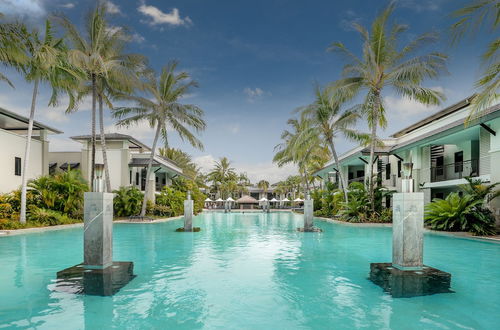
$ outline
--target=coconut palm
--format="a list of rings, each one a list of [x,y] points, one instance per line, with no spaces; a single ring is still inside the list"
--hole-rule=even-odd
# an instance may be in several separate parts
[[[193,180],[195,180],[198,175],[200,171],[198,167],[193,163],[190,155],[180,149],[174,148],[159,148],[159,155],[170,160],[181,168],[186,176]]]
[[[301,110],[304,115],[309,118],[311,123],[310,127],[304,130],[300,139],[306,142],[311,138],[315,139],[318,134],[329,147],[334,159],[338,172],[341,190],[343,191],[346,203],[348,198],[347,191],[347,182],[340,168],[340,164],[335,144],[336,139],[340,137],[361,142],[365,142],[368,138],[367,134],[360,133],[352,128],[356,123],[360,114],[356,111],[343,109],[343,103],[341,98],[332,93],[327,89],[315,86],[315,102]]]
[[[266,194],[270,186],[270,183],[268,181],[264,180],[260,180],[257,184],[257,187],[263,190],[263,193]]]
[[[16,68],[14,69],[20,70],[27,60],[25,43],[23,41],[26,34],[26,28],[20,23],[1,22],[0,25],[0,63],[6,66]],[[5,82],[12,87],[14,87],[12,83],[4,74],[0,73],[0,80]],[[0,13],[0,19],[4,19],[4,15]]]
[[[58,92],[63,89],[68,90],[76,86],[76,82],[78,77],[78,73],[72,70],[67,64],[64,59],[66,50],[62,38],[54,38],[54,33],[50,21],[46,19],[43,39],[37,30],[30,32],[24,29],[24,40],[27,60],[23,67],[25,73],[25,77],[28,82],[33,82],[33,89],[24,158],[22,177],[21,197],[20,222],[25,224],[26,218],[27,171],[29,163],[31,142],[38,90],[40,83],[47,82],[52,88],[53,92],[50,100],[49,105],[56,105],[58,100]],[[69,108],[74,103],[71,97]]]
[[[436,78],[445,70],[447,56],[438,52],[422,54],[422,46],[437,40],[437,35],[433,33],[427,33],[417,37],[405,45],[400,47],[403,42],[402,33],[407,30],[407,26],[399,24],[390,24],[389,19],[396,5],[392,1],[388,6],[373,22],[369,30],[357,23],[352,26],[359,32],[362,42],[362,56],[358,57],[355,53],[347,49],[342,42],[334,42],[329,49],[339,53],[347,58],[347,63],[342,70],[343,77],[335,82],[331,86],[342,99],[347,100],[366,92],[362,108],[370,129],[371,129],[370,158],[369,164],[373,164],[377,133],[378,127],[385,128],[386,124],[385,109],[383,102],[383,92],[389,88],[398,95],[426,105],[438,105],[445,98],[439,91],[422,86],[423,81],[428,78]],[[368,167],[368,179],[372,209],[374,208],[373,187],[373,165]]]
[[[231,165],[231,163],[227,157],[223,157],[216,161],[212,170],[208,174],[208,178],[212,183],[217,193],[221,193],[221,186],[225,184],[230,181],[236,181],[237,176],[235,170]]]
[[[151,170],[154,156],[156,152],[157,141],[161,138],[165,140],[170,129],[177,133],[182,140],[187,140],[194,148],[203,149],[203,144],[191,131],[199,133],[205,129],[206,124],[203,118],[204,111],[196,105],[179,103],[180,99],[193,88],[197,86],[196,82],[190,79],[189,73],[183,72],[176,73],[177,62],[173,61],[164,67],[159,77],[151,70],[145,73],[145,80],[142,87],[146,94],[145,96],[128,95],[124,94],[122,98],[136,103],[136,107],[119,107],[112,110],[113,116],[118,119],[117,125],[127,127],[145,121],[155,130],[155,134],[147,168],[145,191],[148,192]],[[145,216],[147,201],[147,194],[145,194],[140,215]]]
[[[482,58],[484,69],[481,78],[475,83],[479,91],[473,100],[470,114],[467,120],[468,122],[494,102],[499,97],[500,83],[500,39],[498,36],[498,29],[500,25],[500,3],[496,0],[473,0],[465,7],[455,11],[452,15],[459,20],[452,25],[452,41],[456,42],[461,39],[467,34],[474,35],[483,28],[495,33],[497,37],[489,43],[487,50],[483,53]]]
[[[137,71],[144,64],[144,56],[132,54],[124,54],[123,51],[126,44],[127,37],[123,29],[110,29],[106,19],[106,4],[99,4],[88,16],[86,22],[86,28],[82,34],[77,28],[66,16],[56,16],[57,21],[64,27],[71,49],[67,52],[70,63],[85,73],[85,79],[78,92],[80,101],[84,95],[90,94],[92,99],[91,128],[91,176],[92,190],[94,191],[95,168],[96,138],[96,114],[97,102],[99,104],[100,140],[103,156],[107,190],[111,192],[103,122],[103,105],[104,101],[110,108],[112,107],[110,93],[115,90],[122,92],[131,92]]]

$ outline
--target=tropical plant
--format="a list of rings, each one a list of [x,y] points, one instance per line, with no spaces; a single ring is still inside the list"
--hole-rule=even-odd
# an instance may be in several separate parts
[[[477,95],[473,98],[470,114],[467,121],[469,121],[486,109],[490,105],[499,98],[500,82],[500,39],[498,36],[498,29],[500,25],[500,3],[496,0],[472,0],[468,5],[454,12],[453,16],[458,19],[452,26],[452,40],[456,42],[461,39],[467,34],[474,35],[483,28],[493,33],[493,39],[489,44],[486,51],[482,55],[482,62],[484,69],[481,77],[476,83],[476,88],[480,90]]]
[[[26,80],[33,83],[33,89],[26,141],[22,174],[21,199],[20,222],[26,223],[26,202],[27,184],[28,178],[27,173],[30,157],[30,151],[37,96],[40,83],[48,82],[51,87],[53,92],[50,100],[49,105],[57,105],[58,97],[58,91],[63,90],[69,90],[75,86],[78,75],[75,71],[71,69],[65,60],[65,47],[62,38],[54,38],[54,33],[50,21],[46,19],[43,39],[37,30],[30,32],[23,28],[24,41],[26,52],[26,61],[23,66],[23,70]],[[73,103],[70,97],[70,101],[69,108]]]
[[[491,184],[484,184],[481,179],[477,179],[470,177],[465,177],[467,184],[460,185],[459,188],[464,194],[472,196],[474,200],[481,200],[487,203],[496,198],[500,195],[500,191],[495,189],[500,183],[500,182],[495,183]]]
[[[332,217],[337,216],[340,211],[344,200],[342,192],[338,188],[337,190],[335,186],[332,182],[327,182],[324,189],[319,189],[315,190],[311,196],[314,201],[314,205],[315,215],[325,217]]]
[[[456,192],[452,192],[444,199],[435,199],[430,203],[426,205],[425,218],[425,223],[431,228],[436,230],[453,231],[464,231],[471,232],[476,235],[488,235],[495,234],[495,219],[490,211],[483,206],[484,200],[473,195],[467,195],[461,196]]]
[[[343,102],[341,98],[332,93],[330,89],[323,89],[319,86],[315,87],[315,102],[312,104],[301,109],[302,113],[310,119],[310,126],[302,131],[302,135],[299,138],[300,143],[308,142],[311,139],[315,140],[319,135],[329,148],[333,157],[338,170],[341,191],[343,192],[345,201],[347,202],[347,182],[340,168],[340,164],[335,144],[335,140],[341,136],[350,140],[354,140],[360,142],[367,142],[368,136],[352,129],[360,115],[355,111],[343,109]]]
[[[178,133],[182,140],[186,140],[193,146],[203,150],[203,144],[191,131],[192,128],[198,133],[205,129],[206,124],[203,118],[204,113],[202,109],[195,105],[179,103],[179,100],[193,87],[197,86],[196,82],[189,79],[189,74],[185,72],[176,73],[177,66],[177,62],[171,62],[162,69],[161,75],[157,78],[154,72],[150,71],[145,74],[145,81],[142,88],[148,95],[144,96],[126,95],[122,95],[122,98],[136,103],[136,107],[121,107],[113,109],[113,116],[119,119],[117,126],[130,126],[139,122],[147,121],[151,127],[155,129],[155,134],[146,172],[146,178],[150,177],[153,160],[156,150],[157,143],[161,134],[162,139],[167,139],[167,131],[170,129]],[[140,216],[144,216],[146,211],[147,195],[145,193]],[[146,180],[145,191],[148,191],[149,183],[150,180]]]
[[[203,209],[206,197],[200,190],[199,187],[195,181],[181,177],[176,177],[172,183],[172,188],[185,194],[184,201],[187,197],[187,193],[190,192],[193,201],[194,207],[193,213],[196,214],[200,213]]]
[[[173,216],[178,216],[184,214],[184,200],[186,200],[186,193],[182,191],[172,188],[173,187],[164,186],[160,193],[156,198],[156,205],[166,206],[170,209]]]
[[[65,224],[69,224],[79,222],[79,220],[76,220],[69,217],[67,215],[55,210],[40,208],[35,206],[31,208],[29,216],[30,221],[36,222],[42,225],[47,226],[52,226]]]
[[[111,191],[110,178],[107,157],[103,118],[103,102],[107,103],[108,107],[112,107],[111,98],[116,92],[129,93],[139,84],[136,78],[136,72],[142,69],[145,61],[143,55],[129,54],[122,53],[129,39],[123,28],[110,28],[106,20],[106,7],[105,3],[100,3],[88,16],[85,33],[81,33],[78,29],[66,16],[55,16],[65,30],[71,48],[68,52],[68,58],[71,64],[83,72],[85,77],[77,90],[78,100],[90,94],[92,99],[91,128],[91,184],[94,185],[95,171],[96,136],[96,103],[99,102],[100,143],[102,148],[107,191]],[[92,186],[93,191],[97,188]]]
[[[227,157],[223,157],[216,161],[212,169],[207,176],[208,180],[212,182],[213,188],[220,197],[224,192],[229,192],[237,189],[236,185],[237,175],[235,169],[231,165],[231,161]]]
[[[303,113],[297,118],[291,118],[286,122],[292,129],[286,130],[282,133],[281,138],[283,142],[275,146],[275,154],[273,160],[280,167],[290,163],[296,164],[308,192],[310,189],[310,184],[313,178],[312,173],[322,167],[330,158],[330,152],[318,135],[312,135],[305,139],[301,139],[303,132],[309,129],[311,125],[311,120]]]
[[[339,53],[346,57],[348,62],[344,67],[342,73],[343,77],[332,84],[331,87],[342,100],[349,100],[360,94],[362,91],[366,91],[363,104],[359,106],[371,129],[370,156],[369,164],[374,164],[375,147],[378,142],[377,135],[378,127],[385,128],[386,124],[385,109],[383,102],[383,91],[390,87],[398,95],[426,105],[439,105],[444,96],[437,90],[421,86],[425,79],[438,77],[445,69],[447,56],[438,52],[422,53],[422,47],[428,43],[436,41],[438,37],[436,33],[428,33],[418,36],[402,47],[402,33],[408,30],[407,25],[397,24],[390,25],[389,19],[395,8],[395,2],[391,2],[387,7],[373,22],[370,30],[356,23],[352,25],[360,34],[362,41],[362,56],[358,57],[341,42],[334,42],[329,49]],[[375,209],[373,166],[368,166],[368,180],[371,209]]]
[[[199,169],[195,163],[193,163],[192,158],[189,154],[185,152],[180,149],[167,147],[168,148],[159,148],[159,155],[166,158],[174,163],[182,169],[184,175],[185,175],[194,181],[198,177],[200,173]]]
[[[24,41],[24,32],[26,29],[23,24],[6,22],[0,22],[0,63],[8,67],[12,67],[19,71],[26,62],[27,61],[26,50]],[[0,72],[0,80],[5,82],[12,87],[14,87],[11,81],[4,75]],[[4,15],[0,13],[0,19],[4,19]]]
[[[117,190],[113,191],[114,195],[113,202],[114,210],[114,214],[119,217],[130,216],[134,216],[139,214],[141,210],[141,204],[143,199],[143,195],[141,191],[135,187],[121,187]]]

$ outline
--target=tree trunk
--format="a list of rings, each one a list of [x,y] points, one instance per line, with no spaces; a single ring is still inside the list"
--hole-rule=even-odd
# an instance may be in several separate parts
[[[100,93],[98,97],[99,105],[99,115],[100,133],[100,137],[101,147],[103,155],[103,159],[105,175],[106,190],[107,192],[111,192],[111,188],[109,170],[107,156],[107,149],[105,139],[104,125],[103,110],[103,101],[102,96]]]
[[[24,156],[24,160],[22,172],[21,202],[20,209],[20,216],[19,221],[22,223],[26,223],[27,194],[27,174],[29,163],[30,150],[32,134],[33,130],[33,124],[35,112],[35,108],[37,95],[38,91],[39,81],[37,78],[34,83],[33,93],[32,97],[32,101],[29,120],[27,137]]]
[[[90,181],[91,191],[95,191],[94,180],[95,182],[95,157],[96,149],[95,151],[96,143],[96,105],[96,81],[95,74],[92,74],[91,79],[92,77],[92,102],[91,125],[91,172]]]
[[[337,168],[339,176],[340,186],[342,191],[344,195],[344,198],[346,203],[348,202],[347,183],[344,179],[344,175],[343,175],[341,170],[340,165],[334,144],[332,139],[331,138],[329,142],[333,157],[334,157],[335,163],[337,166]]]
[[[148,163],[147,171],[146,174],[146,178],[144,195],[141,212],[140,217],[144,217],[146,213],[147,201],[147,193],[149,186],[149,179],[151,171],[154,156],[157,142],[158,141],[161,129],[161,123],[158,123],[154,139],[150,157]]]
[[[375,211],[374,191],[373,172],[374,152],[377,136],[376,131],[377,133],[378,117],[380,110],[380,93],[375,91],[375,102],[373,110],[372,120],[371,137],[370,153],[369,164],[368,170],[369,174],[368,180],[369,192],[371,207],[372,212]]]

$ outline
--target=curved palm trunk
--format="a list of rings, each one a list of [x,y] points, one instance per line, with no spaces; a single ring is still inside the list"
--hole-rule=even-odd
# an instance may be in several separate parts
[[[90,178],[91,182],[91,191],[95,191],[94,181],[95,177],[95,151],[96,143],[95,139],[96,133],[96,118],[95,120],[96,114],[96,81],[95,74],[92,74],[92,102],[91,125],[91,174]]]
[[[340,165],[334,144],[331,138],[329,142],[333,157],[338,168],[338,172],[341,189],[344,195],[345,202],[347,203],[348,201],[347,184],[341,170]]]
[[[150,157],[148,163],[148,165],[146,175],[146,179],[144,196],[142,206],[141,212],[140,216],[144,217],[146,213],[147,201],[147,193],[149,186],[149,179],[151,171],[154,156],[156,148],[157,142],[159,138],[161,128],[161,124],[159,123],[157,127],[154,139]]]
[[[103,159],[105,175],[106,190],[107,192],[111,192],[111,188],[109,170],[107,156],[107,149],[106,145],[104,128],[103,109],[103,101],[102,96],[100,93],[98,97],[99,107],[99,117],[100,133],[100,137],[101,147],[103,155]]]
[[[19,221],[22,223],[26,223],[27,193],[27,172],[29,164],[30,148],[33,129],[33,124],[35,111],[36,99],[38,91],[39,81],[37,78],[34,83],[33,93],[32,98],[28,128],[27,139],[25,148],[23,169],[22,172],[21,202],[20,211],[20,217]]]

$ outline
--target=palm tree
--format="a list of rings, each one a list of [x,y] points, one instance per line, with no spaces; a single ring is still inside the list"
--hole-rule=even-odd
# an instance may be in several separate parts
[[[395,8],[394,2],[391,2],[387,8],[373,21],[370,31],[359,24],[352,25],[360,34],[362,41],[362,56],[358,57],[341,42],[331,44],[330,50],[338,52],[347,57],[348,62],[343,69],[343,78],[333,83],[332,87],[342,100],[347,100],[359,95],[362,91],[366,91],[362,108],[371,131],[370,156],[368,171],[368,180],[372,209],[374,208],[373,183],[373,168],[375,147],[378,127],[385,128],[386,124],[385,109],[382,97],[383,91],[390,87],[396,94],[426,105],[437,105],[445,98],[439,91],[421,86],[425,78],[437,78],[445,69],[447,56],[437,51],[422,55],[422,46],[437,40],[437,35],[433,33],[427,33],[417,37],[403,47],[399,47],[403,41],[400,35],[407,30],[407,25],[393,24],[389,26],[389,19]]]
[[[96,118],[96,103],[99,107],[100,140],[103,157],[107,191],[111,192],[110,178],[107,157],[103,118],[103,103],[105,102],[109,108],[113,106],[111,102],[113,95],[118,92],[129,94],[138,83],[136,72],[144,67],[145,61],[143,55],[129,54],[124,54],[124,48],[128,39],[123,29],[109,29],[106,19],[106,4],[100,4],[89,14],[84,34],[81,33],[69,19],[63,16],[55,17],[64,28],[72,48],[68,51],[68,57],[71,63],[85,73],[86,78],[79,88],[78,93],[79,101],[85,96],[90,94],[92,98],[91,131],[91,176],[92,192],[96,189],[94,185],[95,172]]]
[[[49,105],[57,105],[58,91],[62,89],[68,90],[75,86],[78,74],[69,67],[64,59],[66,53],[63,39],[55,38],[50,21],[46,19],[45,26],[45,33],[42,40],[37,30],[30,32],[24,31],[24,40],[27,60],[24,66],[25,77],[27,81],[33,82],[33,90],[26,142],[22,175],[20,218],[21,224],[26,222],[27,172],[29,164],[31,142],[33,130],[33,125],[38,91],[40,82],[48,82],[52,88],[53,92]],[[72,98],[70,98],[70,107],[73,105]]]
[[[310,120],[311,124],[309,128],[304,130],[299,140],[305,141],[306,144],[310,138],[315,139],[319,134],[329,147],[337,167],[340,183],[340,187],[344,194],[345,201],[348,202],[347,187],[347,182],[341,170],[337,152],[334,141],[341,136],[350,140],[363,141],[368,138],[366,134],[362,134],[351,128],[355,124],[359,117],[359,113],[352,110],[345,111],[342,107],[343,103],[341,99],[331,92],[327,89],[323,89],[319,86],[316,86],[315,93],[316,98],[314,103],[302,109],[302,113]]]
[[[268,189],[269,189],[270,185],[271,184],[267,181],[265,180],[261,180],[257,183],[257,187],[263,190],[263,193],[266,194]]]
[[[186,176],[193,180],[199,175],[199,168],[193,163],[190,155],[180,149],[174,148],[159,148],[159,155],[170,160],[181,168]]]
[[[26,30],[25,26],[19,23],[2,22],[0,25],[0,62],[6,66],[12,67],[18,70],[21,70],[23,65],[25,64],[27,60],[25,42],[23,43]],[[4,81],[12,87],[14,87],[11,82],[4,74],[0,73],[0,80]],[[4,19],[4,15],[0,13],[0,19]]]
[[[498,0],[473,0],[465,7],[455,11],[452,15],[459,20],[452,25],[452,41],[456,42],[461,39],[467,34],[475,35],[483,26],[493,32],[497,32],[500,24],[500,5]],[[467,122],[468,122],[494,102],[499,97],[500,83],[500,39],[496,33],[497,37],[489,44],[486,51],[482,56],[482,62],[485,67],[482,76],[476,83],[476,87],[480,90],[472,102],[473,104]]]
[[[208,179],[212,182],[217,193],[221,193],[221,186],[225,184],[230,181],[236,181],[237,176],[235,170],[231,165],[231,163],[227,157],[223,157],[216,161],[212,170],[208,174]]]
[[[193,146],[203,150],[203,143],[190,131],[193,129],[198,133],[205,129],[206,124],[203,119],[204,111],[196,105],[179,103],[179,100],[193,87],[198,86],[195,81],[189,80],[190,76],[185,72],[176,73],[177,62],[171,62],[162,69],[161,75],[157,78],[155,72],[151,70],[145,73],[145,80],[143,88],[147,95],[143,96],[128,95],[124,94],[122,98],[136,103],[136,107],[119,107],[112,110],[114,117],[119,119],[117,126],[129,126],[146,120],[152,128],[155,129],[155,134],[147,168],[145,191],[148,192],[151,171],[153,160],[156,150],[157,143],[160,137],[164,140],[167,136],[168,129],[171,129],[176,132],[182,140],[186,140]],[[147,195],[145,193],[141,211],[141,216],[145,216],[147,201]]]

